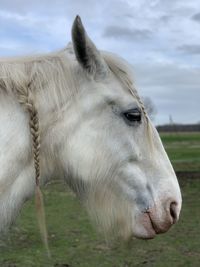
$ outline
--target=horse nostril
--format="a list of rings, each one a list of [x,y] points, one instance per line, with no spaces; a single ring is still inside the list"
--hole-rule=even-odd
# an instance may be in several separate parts
[[[173,221],[172,222],[174,225],[176,223],[178,218],[177,209],[177,203],[175,202],[171,202],[170,205],[170,214]]]

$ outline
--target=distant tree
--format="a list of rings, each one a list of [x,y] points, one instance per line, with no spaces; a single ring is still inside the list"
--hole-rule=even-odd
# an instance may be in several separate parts
[[[156,119],[155,118],[155,116],[157,112],[156,108],[153,102],[150,97],[145,97],[147,96],[143,97],[142,96],[142,100],[146,109],[147,113],[152,120]]]

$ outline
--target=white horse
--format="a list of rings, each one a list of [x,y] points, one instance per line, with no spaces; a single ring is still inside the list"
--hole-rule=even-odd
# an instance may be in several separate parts
[[[77,15],[72,28],[72,43],[65,49],[54,54],[30,57],[0,60],[0,164],[1,168],[0,177],[0,231],[6,229],[13,221],[25,201],[30,198],[39,182],[43,184],[53,177],[63,177],[85,205],[90,215],[106,235],[113,233],[123,239],[128,239],[133,236],[144,239],[152,238],[159,234],[167,231],[178,219],[181,207],[181,195],[176,176],[164,149],[158,134],[151,122],[133,84],[130,66],[121,59],[112,54],[98,51],[87,35],[79,17]],[[34,178],[36,174],[36,184]]]

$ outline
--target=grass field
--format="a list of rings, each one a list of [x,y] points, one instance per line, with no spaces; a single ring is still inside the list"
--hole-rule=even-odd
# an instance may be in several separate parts
[[[21,215],[9,235],[1,238],[0,245],[0,267],[44,267],[48,266],[67,267],[132,267],[136,266],[159,267],[200,267],[200,210],[199,206],[200,202],[200,176],[199,179],[180,180],[183,199],[183,207],[179,223],[172,228],[167,234],[161,235],[153,240],[145,241],[135,239],[130,245],[117,244],[109,245],[105,243],[103,237],[97,234],[89,222],[87,214],[73,194],[59,182],[54,183],[44,189],[46,211],[47,215],[50,248],[52,255],[50,262],[45,255],[45,251],[41,242],[36,220],[34,204],[31,200],[25,206]],[[170,157],[173,161],[175,168],[183,170],[188,159],[192,162],[190,170],[199,170],[199,161],[195,159],[199,157],[200,134],[162,134],[162,138]],[[198,163],[193,164],[193,160]]]
[[[200,133],[161,133],[160,135],[165,147],[165,148],[176,171],[199,171],[200,173]]]

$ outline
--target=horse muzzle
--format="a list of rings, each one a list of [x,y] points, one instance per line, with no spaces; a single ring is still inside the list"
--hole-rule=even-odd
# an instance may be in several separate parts
[[[180,206],[176,201],[172,200],[165,201],[165,205],[162,205],[162,208],[159,208],[156,204],[151,208],[147,208],[139,214],[136,220],[135,226],[134,229],[134,236],[141,239],[152,239],[158,234],[164,233],[168,231],[171,227],[171,226],[177,222],[179,217],[180,211]]]

